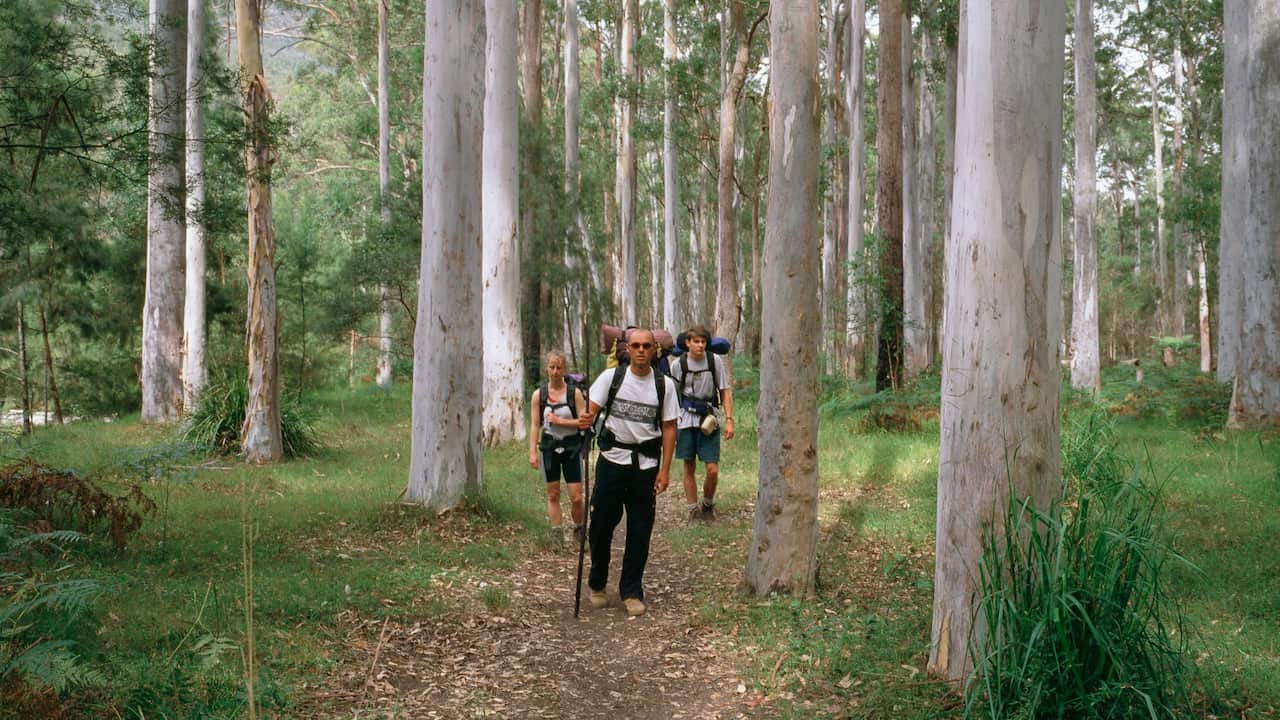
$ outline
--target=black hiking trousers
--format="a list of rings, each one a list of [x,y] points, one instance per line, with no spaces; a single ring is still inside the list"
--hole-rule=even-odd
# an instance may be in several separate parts
[[[601,457],[597,462],[595,483],[592,494],[588,535],[590,540],[591,564],[588,585],[592,590],[601,591],[607,587],[613,532],[625,513],[626,517],[625,546],[618,593],[622,599],[634,598],[643,600],[643,575],[649,552],[650,538],[654,523],[656,506],[655,482],[659,467],[643,470],[628,465],[618,465]]]

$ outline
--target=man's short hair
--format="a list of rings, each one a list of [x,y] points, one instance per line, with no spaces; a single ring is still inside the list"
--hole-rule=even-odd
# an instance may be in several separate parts
[[[705,325],[698,324],[692,326],[685,331],[686,340],[696,337],[700,337],[705,341],[709,342],[711,335]]]

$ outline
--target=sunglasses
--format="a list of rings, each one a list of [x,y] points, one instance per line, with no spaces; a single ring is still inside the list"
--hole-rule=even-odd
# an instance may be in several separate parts
[[[633,342],[628,344],[628,348],[635,350],[649,350],[654,347],[654,343],[645,343]]]

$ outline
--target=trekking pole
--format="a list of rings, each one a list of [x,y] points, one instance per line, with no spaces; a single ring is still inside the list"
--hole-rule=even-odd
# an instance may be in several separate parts
[[[585,549],[590,509],[590,502],[591,446],[592,442],[589,438],[585,443],[586,455],[583,461],[588,465],[583,471],[584,487],[583,531],[579,542],[573,618],[579,617]]]

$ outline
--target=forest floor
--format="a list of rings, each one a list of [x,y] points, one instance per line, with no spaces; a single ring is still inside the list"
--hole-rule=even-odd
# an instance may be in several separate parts
[[[742,649],[714,629],[689,622],[695,613],[693,570],[673,551],[663,531],[683,525],[683,505],[662,495],[645,578],[647,613],[629,618],[616,592],[626,520],[617,527],[613,544],[608,607],[598,610],[588,603],[585,575],[591,560],[586,558],[579,617],[573,615],[577,554],[574,547],[556,545],[525,559],[503,576],[511,602],[495,609],[480,607],[464,620],[405,623],[345,613],[339,618],[345,657],[324,687],[315,688],[312,710],[321,715],[432,718],[628,718],[638,720],[688,720],[746,718],[765,698],[758,692],[749,692],[737,675]],[[440,584],[423,590],[438,598]],[[466,586],[454,590],[466,596]]]

